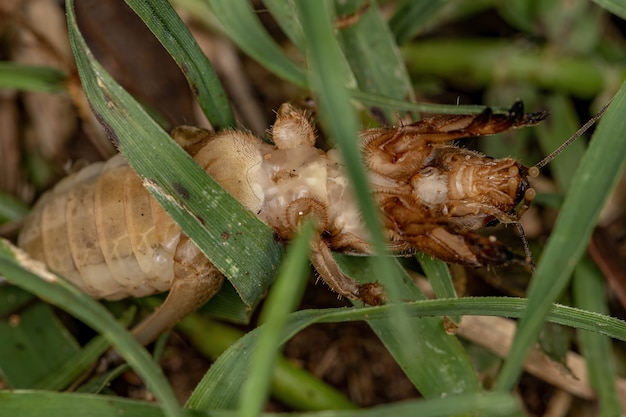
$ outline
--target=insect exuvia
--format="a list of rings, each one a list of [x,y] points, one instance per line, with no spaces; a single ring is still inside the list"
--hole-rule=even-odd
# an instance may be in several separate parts
[[[518,254],[494,238],[478,234],[477,230],[498,223],[517,223],[535,195],[528,178],[538,173],[538,167],[526,168],[512,158],[495,159],[451,144],[451,140],[492,134],[514,128],[534,125],[547,117],[546,112],[524,114],[522,102],[516,102],[506,114],[494,114],[489,108],[477,115],[433,115],[411,124],[397,127],[369,129],[361,132],[363,156],[369,172],[370,187],[381,213],[390,252],[400,255],[421,251],[445,261],[473,266],[519,263],[529,265],[528,256]],[[142,181],[120,155],[108,161],[91,165],[62,181],[36,204],[19,237],[19,245],[34,257],[69,279],[95,298],[117,299],[129,296],[137,297],[171,290],[163,306],[136,329],[135,334],[141,342],[147,343],[212,297],[220,288],[223,277],[142,186]],[[245,206],[273,228],[281,239],[288,240],[299,227],[304,217],[314,216],[318,230],[312,245],[311,262],[323,280],[338,294],[374,305],[384,303],[384,289],[377,283],[361,285],[344,275],[332,256],[331,251],[368,255],[372,248],[338,149],[324,151],[315,147],[316,132],[307,115],[286,103],[278,110],[276,122],[270,130],[272,145],[246,132],[229,130],[214,133],[191,127],[178,127],[172,135],[209,174]]]

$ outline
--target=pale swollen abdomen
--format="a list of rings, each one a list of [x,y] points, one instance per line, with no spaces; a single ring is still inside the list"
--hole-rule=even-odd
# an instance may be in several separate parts
[[[143,186],[139,177],[121,155],[104,162],[93,164],[66,178],[39,200],[21,231],[17,243],[34,258],[47,264],[50,269],[66,277],[93,297],[113,300],[131,296],[141,297],[170,289],[174,276],[174,256],[181,237],[181,230]]]

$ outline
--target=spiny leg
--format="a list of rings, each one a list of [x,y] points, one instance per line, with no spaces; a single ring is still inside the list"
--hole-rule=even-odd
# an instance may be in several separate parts
[[[526,257],[514,253],[505,245],[493,236],[486,237],[472,231],[466,231],[461,234],[457,234],[440,226],[436,226],[415,235],[406,234],[402,237],[415,248],[447,262],[476,267],[492,265],[497,266],[504,266],[512,264],[518,264],[529,266]]]
[[[478,115],[455,115],[445,114],[429,116],[409,125],[385,129],[372,129],[364,131],[361,135],[366,163],[371,170],[387,177],[397,179],[408,177],[422,166],[422,162],[429,157],[433,144],[444,144],[453,140],[494,134],[511,129],[535,125],[547,117],[548,112],[524,113],[522,101],[518,101],[505,114],[494,114],[492,110],[488,108]]]
[[[315,222],[316,232],[310,244],[311,250],[310,260],[317,272],[331,289],[341,295],[352,300],[360,300],[370,305],[380,305],[385,303],[382,286],[376,283],[360,284],[347,276],[342,272],[333,256],[328,244],[321,237],[323,231],[327,230],[327,208],[326,204],[313,198],[300,198],[291,202],[285,210],[285,217],[288,234],[299,230],[305,218],[311,218]]]
[[[385,297],[383,287],[377,283],[360,284],[347,276],[340,269],[332,255],[331,250],[318,234],[311,243],[312,252],[310,256],[310,261],[325,282],[332,290],[345,297],[352,300],[358,299],[369,305],[381,305],[385,303]]]

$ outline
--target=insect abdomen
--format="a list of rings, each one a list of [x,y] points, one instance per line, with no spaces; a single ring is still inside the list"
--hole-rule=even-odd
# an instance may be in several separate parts
[[[20,234],[18,244],[34,258],[44,262],[53,270],[65,276],[95,298],[118,299],[130,296],[139,297],[168,290],[174,277],[174,255],[181,236],[180,229],[143,187],[140,179],[121,156],[117,156],[104,163],[93,164],[61,181],[56,187],[45,195],[35,207]]]

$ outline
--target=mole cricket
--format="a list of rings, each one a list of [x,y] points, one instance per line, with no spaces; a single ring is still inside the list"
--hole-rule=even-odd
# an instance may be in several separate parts
[[[498,223],[517,224],[536,194],[529,181],[559,150],[530,169],[511,158],[495,159],[450,143],[455,140],[486,135],[537,124],[547,117],[547,112],[525,113],[520,100],[504,114],[495,114],[489,108],[475,115],[432,115],[405,126],[367,129],[359,133],[371,191],[380,209],[389,251],[399,256],[421,251],[447,262],[471,266],[521,264],[532,267],[526,243],[524,256],[516,253],[492,236],[486,237],[476,231]],[[219,290],[224,278],[143,187],[142,180],[119,154],[105,162],[95,163],[64,179],[40,198],[21,231],[17,244],[34,258],[46,263],[50,269],[63,275],[95,298],[112,300],[170,291],[162,306],[132,331],[137,339],[145,345],[210,299]],[[283,103],[269,132],[272,145],[244,131],[228,130],[213,132],[186,126],[176,128],[171,136],[224,188],[272,228],[283,241],[290,239],[306,216],[313,216],[318,230],[311,244],[310,260],[320,277],[339,295],[374,305],[384,304],[384,290],[378,283],[358,284],[343,273],[332,256],[332,251],[361,255],[372,254],[372,247],[338,149],[325,151],[315,147],[316,131],[307,113]]]

